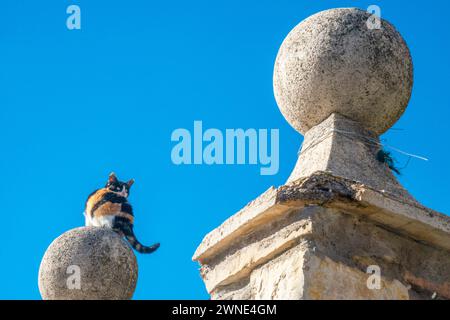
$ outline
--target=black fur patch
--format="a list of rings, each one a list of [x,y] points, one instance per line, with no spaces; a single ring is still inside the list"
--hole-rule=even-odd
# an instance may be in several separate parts
[[[127,202],[124,203],[122,203],[121,211],[125,213],[127,213],[131,215],[133,215],[132,205]]]

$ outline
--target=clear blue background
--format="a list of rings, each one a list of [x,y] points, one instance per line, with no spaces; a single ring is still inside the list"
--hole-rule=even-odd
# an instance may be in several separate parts
[[[415,84],[409,107],[399,122],[384,136],[392,146],[429,157],[431,161],[412,160],[399,179],[422,203],[439,211],[449,213],[449,136],[447,125],[450,116],[448,82],[450,71],[449,21],[450,1],[440,1],[198,1],[32,1],[2,0],[0,4],[0,175],[1,223],[0,268],[0,298],[39,299],[37,277],[40,260],[51,241],[65,231],[84,224],[82,213],[85,199],[92,190],[103,185],[110,171],[114,171],[123,179],[136,178],[130,199],[136,211],[136,233],[143,243],[162,242],[160,250],[149,256],[138,255],[140,270],[135,299],[208,298],[196,264],[190,258],[204,235],[272,185],[282,185],[293,168],[302,137],[289,126],[278,110],[273,96],[272,75],[274,60],[282,40],[293,27],[307,16],[327,8],[355,6],[365,9],[371,4],[380,5],[382,17],[392,22],[406,39],[414,60]],[[280,172],[274,176],[259,176],[259,166],[176,166],[171,163],[171,132],[178,127],[192,129],[194,120],[202,120],[205,128],[280,128]],[[69,31],[66,27],[66,7],[71,4],[79,4],[82,11],[82,31]],[[402,165],[408,158],[394,154]]]

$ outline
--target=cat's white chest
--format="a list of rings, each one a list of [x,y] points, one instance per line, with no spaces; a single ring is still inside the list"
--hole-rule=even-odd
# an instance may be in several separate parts
[[[84,212],[85,218],[85,225],[88,226],[103,227],[107,227],[112,228],[113,226],[114,218],[116,217],[112,216],[90,217],[90,216],[85,213]]]

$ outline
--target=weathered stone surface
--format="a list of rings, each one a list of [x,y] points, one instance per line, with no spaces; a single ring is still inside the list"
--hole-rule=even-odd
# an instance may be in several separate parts
[[[378,136],[372,132],[362,127],[359,123],[334,113],[324,121],[311,129],[306,133],[297,163],[288,180],[290,182],[307,177],[317,171],[326,171],[334,175],[343,177],[395,196],[413,201],[413,197],[401,186],[386,164],[377,160],[377,154],[381,147]]]
[[[396,279],[392,280],[383,277],[381,281],[380,290],[369,289],[366,284],[369,275],[363,271],[315,254],[309,243],[305,241],[291,248],[267,263],[255,268],[247,279],[241,280],[240,286],[228,286],[222,287],[210,293],[213,299],[250,299],[259,300],[276,299],[291,300],[306,299],[310,300],[331,299],[395,299],[400,300],[409,299],[409,288]]]
[[[282,43],[276,59],[274,71],[274,93],[280,110],[291,125],[301,133],[305,133],[311,128],[320,123],[333,113],[338,113],[359,122],[366,128],[378,134],[383,133],[395,123],[405,110],[411,94],[413,79],[412,62],[408,47],[401,36],[390,23],[381,19],[381,29],[371,29],[367,27],[367,21],[371,15],[367,12],[354,8],[339,8],[320,12],[309,17],[294,28]]]
[[[434,292],[441,298],[450,298],[450,269],[446,267],[450,262],[450,218],[412,202],[402,202],[385,194],[349,180],[319,172],[300,181],[275,189],[270,189],[205,237],[193,258],[202,264],[201,273],[208,291],[213,299],[430,299]],[[367,289],[366,281],[369,276],[366,272],[368,265],[378,265],[381,269],[382,290]]]
[[[80,227],[66,232],[52,242],[44,256],[39,269],[39,289],[43,299],[56,300],[130,299],[131,299],[137,283],[138,269],[135,255],[125,241],[115,232],[108,228],[90,227]],[[79,287],[77,287],[75,278],[78,271],[80,276]]]
[[[422,206],[416,202],[394,197],[351,180],[334,176],[326,172],[316,172],[310,176],[277,188],[271,188],[208,234],[204,238],[194,254],[193,259],[202,263],[205,259],[230,246],[234,240],[253,231],[255,226],[266,225],[278,218],[298,209],[311,205],[315,205],[349,211],[368,217],[375,222],[382,224],[386,227],[396,229],[397,233],[402,233],[419,241],[423,241],[450,250],[450,217]]]
[[[342,263],[336,262],[327,257],[321,258],[317,256],[313,256],[305,267],[308,280],[304,281],[309,285],[304,288],[303,295],[303,299],[322,300],[385,300],[409,300],[409,291],[407,285],[396,279],[392,280],[383,276],[380,281],[380,289],[370,289],[367,285],[369,275],[362,270],[348,266]]]

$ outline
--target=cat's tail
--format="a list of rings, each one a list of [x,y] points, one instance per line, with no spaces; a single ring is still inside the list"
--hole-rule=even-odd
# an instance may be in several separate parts
[[[134,233],[133,228],[131,224],[121,224],[120,229],[120,230],[124,235],[127,240],[134,249],[140,253],[147,254],[152,253],[157,250],[160,246],[160,243],[156,243],[151,246],[145,246],[140,243],[137,239]]]

